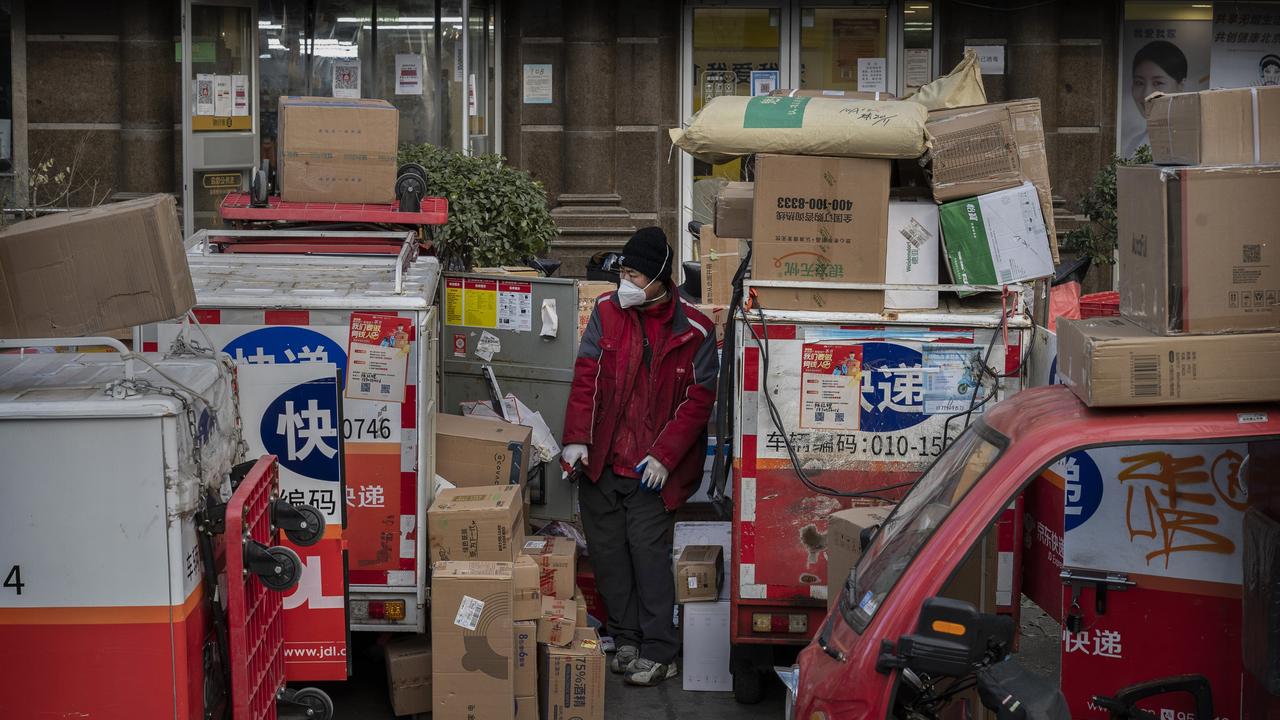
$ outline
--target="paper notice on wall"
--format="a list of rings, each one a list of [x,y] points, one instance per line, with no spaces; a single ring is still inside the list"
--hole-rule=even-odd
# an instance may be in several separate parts
[[[227,75],[215,75],[214,80],[214,115],[218,117],[229,117],[232,113],[232,101],[231,76]]]
[[[924,369],[924,411],[926,415],[965,413],[972,402],[975,407],[985,399],[983,389],[979,387],[980,369],[979,349],[969,346],[925,347],[921,356]]]
[[[417,54],[396,54],[394,66],[396,74],[395,95],[423,95],[423,63],[422,56]]]
[[[503,281],[498,283],[497,329],[512,330],[520,332],[530,332],[532,327],[532,284],[524,282],[511,282]]]
[[[909,87],[920,87],[932,81],[932,61],[931,48],[909,48],[904,50],[904,66],[905,84]]]
[[[885,58],[859,58],[857,62],[858,78],[857,88],[858,92],[887,92],[887,74]]]
[[[332,67],[332,80],[333,98],[361,98],[361,67],[359,58],[335,60]]]
[[[966,45],[965,51],[973,50],[977,56],[980,67],[981,75],[1003,75],[1005,71],[1005,45],[976,45],[972,46]]]
[[[551,104],[553,100],[553,66],[549,64],[523,64],[523,103],[528,104]]]
[[[492,361],[493,356],[501,352],[501,342],[499,338],[487,331],[483,331],[475,347],[475,355],[487,363]]]
[[[346,388],[345,398],[402,403],[405,398],[407,367],[412,328],[412,319],[369,313],[352,313],[350,324]]]
[[[249,98],[248,75],[232,75],[231,80],[232,102],[232,116],[249,116]]]
[[[857,344],[816,343],[802,345],[801,400],[800,427],[810,429],[857,430],[859,426],[860,406],[860,381],[862,357],[862,346]]]
[[[215,114],[214,86],[215,82],[215,75],[202,73],[196,75],[195,92],[196,107],[194,112],[198,116],[211,116]]]
[[[476,78],[475,73],[469,76],[468,89],[468,112],[469,116],[478,116],[478,112]]]
[[[463,278],[446,278],[445,303],[445,324],[453,326],[463,325],[464,317],[464,296],[465,290]]]

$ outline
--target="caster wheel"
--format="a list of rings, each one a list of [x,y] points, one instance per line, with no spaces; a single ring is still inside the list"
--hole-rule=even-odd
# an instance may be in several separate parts
[[[303,709],[303,716],[310,720],[332,720],[335,711],[333,702],[325,692],[316,688],[307,687],[297,690],[293,695],[292,701]]]
[[[276,591],[283,591],[291,589],[298,583],[302,570],[302,564],[298,555],[291,549],[280,546],[275,546],[267,549],[267,553],[274,565],[274,572],[263,573],[258,576],[262,583],[269,589]]]
[[[286,537],[293,543],[299,546],[308,547],[316,544],[323,536],[327,524],[319,511],[313,505],[295,505],[294,509],[303,517],[303,527],[296,530],[285,530]]]

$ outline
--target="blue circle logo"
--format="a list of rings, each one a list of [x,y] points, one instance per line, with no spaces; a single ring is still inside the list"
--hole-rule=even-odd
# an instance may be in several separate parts
[[[1104,490],[1101,474],[1095,462],[1085,450],[1070,454],[1049,469],[1063,479],[1064,485],[1064,528],[1068,532],[1079,527],[1088,521],[1100,506]]]
[[[860,430],[866,432],[888,432],[902,430],[919,424],[928,418],[924,411],[924,377],[921,352],[902,345],[882,342],[867,342],[862,344],[863,358],[862,362]]]
[[[341,344],[322,334],[308,328],[289,326],[272,326],[251,331],[237,338],[225,346],[224,350],[239,364],[291,364],[309,362],[333,363],[344,374],[347,359],[345,351]]]
[[[338,482],[340,478],[339,433],[336,379],[313,381],[294,386],[275,399],[268,407],[263,416],[260,427],[260,437],[267,452],[277,456],[281,466],[306,477],[329,482]]]

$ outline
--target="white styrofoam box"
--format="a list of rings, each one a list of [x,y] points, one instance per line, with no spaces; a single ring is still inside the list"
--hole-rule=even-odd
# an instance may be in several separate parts
[[[934,284],[938,283],[939,259],[939,213],[937,205],[931,201],[912,202],[890,201],[888,219],[888,241],[886,255],[886,284]],[[937,290],[890,290],[885,292],[885,307],[897,309],[936,309],[939,303]]]
[[[729,583],[730,571],[729,564],[732,560],[732,522],[691,521],[675,523],[673,545],[672,568],[674,574],[675,564],[684,548],[691,545],[720,545],[723,550],[723,560],[725,564],[725,581],[720,592],[720,600],[726,600],[729,596]]]
[[[730,602],[723,599],[717,602],[686,603],[683,607],[683,662],[680,670],[684,691],[713,691],[726,692],[732,690],[732,678],[730,670],[730,635],[729,630]]]

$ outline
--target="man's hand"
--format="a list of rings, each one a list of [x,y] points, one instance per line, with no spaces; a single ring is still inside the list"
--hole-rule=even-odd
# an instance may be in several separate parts
[[[669,472],[667,468],[655,458],[648,454],[644,459],[641,464],[644,468],[642,481],[650,490],[658,491],[662,489],[668,477]]]
[[[580,462],[583,467],[589,463],[588,454],[588,446],[583,444],[569,444],[563,448],[561,455],[562,461],[571,468],[576,468]]]

